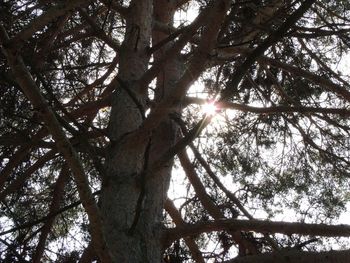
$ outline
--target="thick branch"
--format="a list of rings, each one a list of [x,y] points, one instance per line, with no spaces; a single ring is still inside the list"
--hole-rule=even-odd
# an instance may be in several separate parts
[[[90,242],[88,246],[84,249],[83,253],[78,263],[90,263],[96,258],[96,254],[94,250],[92,242]]]
[[[170,41],[172,37],[177,37],[180,33],[181,35],[178,40],[174,43],[172,47],[168,49],[160,59],[158,59],[156,63],[149,69],[144,73],[139,82],[141,86],[145,87],[154,79],[165,64],[172,59],[180,54],[180,53],[183,48],[193,36],[200,26],[203,26],[208,15],[209,15],[211,11],[208,7],[198,15],[198,16],[191,24],[184,28],[180,29],[173,33],[168,37]],[[148,51],[154,52],[155,47],[153,47]]]
[[[184,227],[178,227],[167,230],[169,239],[174,240],[183,237],[200,234],[206,232],[227,230],[236,231],[251,231],[263,233],[279,233],[287,235],[295,234],[319,236],[338,237],[350,237],[350,225],[336,225],[316,224],[296,223],[276,221],[275,222],[259,220],[248,220],[226,219],[220,219],[220,220],[197,223],[198,224],[188,224]]]

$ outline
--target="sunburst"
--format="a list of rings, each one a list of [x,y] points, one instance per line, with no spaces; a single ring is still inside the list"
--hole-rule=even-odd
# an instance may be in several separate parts
[[[206,115],[210,116],[214,116],[219,110],[219,109],[216,104],[215,101],[210,101],[206,103],[201,106],[201,112]]]

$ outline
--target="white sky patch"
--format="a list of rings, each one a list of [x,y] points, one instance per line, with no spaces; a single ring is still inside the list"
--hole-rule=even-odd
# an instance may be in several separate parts
[[[198,15],[199,13],[199,6],[198,4],[194,2],[190,2],[188,8],[185,7],[188,5],[185,5],[183,9],[181,9],[175,13],[174,18],[174,26],[176,27],[190,24]]]

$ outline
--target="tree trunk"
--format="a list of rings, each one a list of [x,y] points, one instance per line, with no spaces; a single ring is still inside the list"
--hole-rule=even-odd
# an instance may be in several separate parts
[[[162,246],[160,242],[161,226],[163,207],[170,180],[172,161],[165,164],[157,173],[146,179],[143,172],[152,162],[156,160],[175,142],[177,127],[168,117],[152,132],[144,143],[130,147],[126,147],[123,140],[125,136],[139,128],[144,118],[144,111],[147,94],[136,85],[136,81],[146,71],[149,60],[147,52],[151,37],[154,44],[167,36],[163,34],[152,32],[151,27],[154,1],[155,16],[159,21],[167,23],[172,20],[172,1],[161,0],[157,1],[145,0],[147,1],[133,1],[130,6],[130,15],[126,18],[127,28],[127,34],[120,51],[120,65],[118,77],[118,86],[113,97],[109,128],[109,133],[111,144],[106,162],[106,174],[103,179],[101,199],[101,208],[104,221],[104,231],[113,262],[161,262]],[[176,65],[180,64],[172,60],[165,66],[158,77],[155,95],[156,102],[162,99],[174,85],[181,72]],[[167,47],[167,45],[154,54],[154,60],[158,59]]]
[[[132,1],[130,5],[130,11],[126,18],[126,36],[119,53],[120,60],[117,85],[113,95],[109,129],[111,144],[106,160],[106,173],[103,179],[101,197],[101,211],[103,219],[104,233],[113,262],[151,262],[158,255],[157,246],[152,236],[156,235],[152,224],[144,225],[139,222],[135,231],[131,231],[141,187],[139,180],[139,176],[142,172],[145,161],[146,144],[141,144],[126,148],[123,138],[141,125],[143,118],[143,111],[147,95],[145,91],[141,91],[136,84],[136,80],[146,71],[149,60],[147,53],[147,48],[150,44],[152,16],[152,0]]]

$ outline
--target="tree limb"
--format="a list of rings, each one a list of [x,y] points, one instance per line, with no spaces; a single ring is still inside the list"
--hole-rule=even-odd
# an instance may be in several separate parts
[[[343,225],[345,224],[337,225],[315,224],[284,222],[278,221],[252,220],[222,219],[217,220],[213,221],[202,222],[194,224],[186,224],[186,226],[173,228],[166,230],[169,239],[174,240],[183,237],[200,234],[206,232],[227,230],[236,231],[251,231],[263,233],[279,233],[287,235],[297,234],[306,235],[335,237],[333,236],[344,237],[350,237],[350,225]]]

